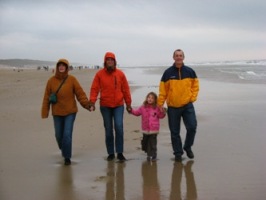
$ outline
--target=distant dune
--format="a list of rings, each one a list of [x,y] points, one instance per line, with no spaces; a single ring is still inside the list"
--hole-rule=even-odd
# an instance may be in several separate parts
[[[8,67],[30,67],[47,66],[54,66],[56,62],[50,61],[33,60],[27,59],[0,59],[0,65]]]

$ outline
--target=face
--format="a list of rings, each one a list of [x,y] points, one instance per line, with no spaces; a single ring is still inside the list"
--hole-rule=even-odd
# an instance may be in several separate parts
[[[64,73],[66,70],[66,66],[64,64],[60,63],[59,62],[58,68],[59,72]]]
[[[107,69],[114,69],[115,65],[115,60],[111,58],[107,58],[106,61],[106,65]]]
[[[155,97],[153,95],[149,95],[147,98],[147,103],[150,104],[154,104],[155,102]]]
[[[183,51],[176,51],[174,54],[173,59],[175,60],[175,64],[178,66],[181,66],[183,63],[184,59],[184,55]]]

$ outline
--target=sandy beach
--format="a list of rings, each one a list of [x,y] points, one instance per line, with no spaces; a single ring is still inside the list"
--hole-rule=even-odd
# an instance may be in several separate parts
[[[73,154],[71,166],[64,166],[62,158],[56,144],[51,116],[47,119],[41,119],[40,113],[43,94],[46,83],[53,72],[33,69],[26,69],[20,72],[9,69],[0,69],[0,200],[27,200],[31,199],[46,200],[117,200],[124,199],[137,200],[198,199],[202,200],[247,199],[261,200],[266,198],[266,142],[266,90],[264,81],[246,81],[240,80],[232,74],[219,76],[219,80],[214,80],[214,72],[208,72],[205,67],[195,68],[200,80],[200,91],[198,100],[195,104],[198,121],[198,129],[193,149],[195,157],[192,161],[184,155],[182,163],[178,163],[173,160],[172,149],[167,121],[167,117],[161,121],[161,129],[158,139],[158,161],[151,163],[146,160],[146,154],[140,150],[140,119],[125,113],[124,121],[125,155],[128,161],[122,163],[106,161],[106,153],[103,124],[97,103],[96,112],[91,112],[79,107],[73,134]],[[93,77],[97,70],[89,69],[71,71],[88,94]],[[133,106],[137,106],[142,101],[146,93],[139,95],[141,87],[130,80],[133,102]],[[145,70],[146,81],[155,74],[161,75],[163,69]],[[159,88],[153,85],[145,88],[157,92]],[[184,140],[185,130],[182,126],[181,135]]]

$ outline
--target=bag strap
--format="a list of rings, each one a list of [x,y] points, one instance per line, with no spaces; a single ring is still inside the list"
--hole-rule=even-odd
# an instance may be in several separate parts
[[[57,94],[65,81],[66,80],[68,76],[65,78],[64,78],[57,90],[56,93]]]

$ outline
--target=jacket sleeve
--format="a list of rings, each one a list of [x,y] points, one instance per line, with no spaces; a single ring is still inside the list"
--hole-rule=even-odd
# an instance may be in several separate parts
[[[86,95],[86,94],[78,81],[74,76],[73,78],[74,92],[77,98],[77,99],[83,108],[87,108],[89,104],[89,101]]]
[[[198,78],[195,78],[192,82],[191,90],[192,92],[191,102],[195,102],[197,99],[198,94],[199,90],[199,82]]]
[[[169,86],[168,82],[165,82],[163,79],[160,81],[159,88],[158,103],[157,101],[158,106],[163,106],[163,105],[167,98]]]
[[[125,102],[127,106],[130,106],[132,102],[131,96],[130,89],[127,79],[124,73],[123,72],[123,77],[122,82],[123,80],[122,86],[122,90]]]
[[[42,104],[41,113],[41,117],[44,118],[48,118],[49,114],[50,106],[49,100],[50,90],[50,80],[48,80],[46,86],[44,93]]]
[[[138,116],[142,115],[142,106],[136,109],[132,109],[131,114],[135,116]]]
[[[97,72],[93,80],[90,91],[90,96],[89,100],[91,103],[95,103],[97,100],[98,95],[100,90],[100,79],[99,74],[100,70],[98,73]]]

